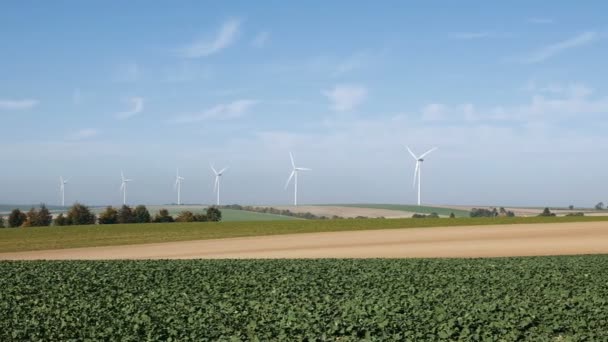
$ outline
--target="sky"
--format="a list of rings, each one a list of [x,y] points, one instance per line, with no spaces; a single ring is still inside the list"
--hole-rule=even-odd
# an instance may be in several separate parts
[[[229,167],[222,180],[222,203],[289,205],[293,200],[293,188],[284,189],[291,170],[289,152],[293,152],[297,166],[312,168],[299,177],[299,203],[416,203],[416,193],[412,185],[415,162],[404,146],[419,154],[435,146],[439,149],[427,157],[422,168],[422,203],[429,204],[552,206],[564,205],[591,206],[600,201],[608,202],[608,84],[608,29],[606,1],[525,1],[493,2],[481,1],[308,1],[304,2],[110,1],[1,1],[0,7],[0,203],[59,203],[59,177],[70,178],[66,188],[66,201],[98,205],[122,203],[120,171],[133,180],[128,187],[129,204],[162,204],[176,202],[175,181],[177,167],[183,179],[182,203],[210,203],[214,201],[212,164]]]

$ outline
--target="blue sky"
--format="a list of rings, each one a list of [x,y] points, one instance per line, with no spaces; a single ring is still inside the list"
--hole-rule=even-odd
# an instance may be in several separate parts
[[[439,149],[426,160],[423,173],[423,202],[433,204],[547,205],[589,205],[608,200],[607,169],[608,88],[606,84],[608,52],[607,5],[599,0],[581,3],[513,1],[501,3],[463,1],[385,2],[316,1],[287,5],[282,2],[119,1],[5,1],[0,4],[0,161],[0,203],[58,203],[60,175],[71,178],[65,199],[96,204],[120,204],[120,170],[135,181],[129,186],[129,202],[153,204],[175,202],[173,183],[177,166],[183,175],[183,202],[212,203],[213,176],[208,163],[231,166],[224,178],[223,197],[226,202],[249,204],[287,204],[293,195],[283,187],[290,170],[289,151],[293,152],[298,164],[314,169],[300,177],[300,203],[343,203],[362,202],[415,203],[412,181],[414,163],[404,146],[409,144],[417,153],[437,145]]]

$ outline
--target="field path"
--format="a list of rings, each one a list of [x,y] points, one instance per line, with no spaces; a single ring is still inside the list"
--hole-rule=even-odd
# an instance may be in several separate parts
[[[587,222],[581,223],[534,224],[397,229],[366,231],[316,233],[206,240],[130,245],[6,253],[0,253],[0,260],[73,259],[172,259],[217,258],[391,258],[414,257],[493,257],[518,256],[593,254],[608,254],[608,222]]]

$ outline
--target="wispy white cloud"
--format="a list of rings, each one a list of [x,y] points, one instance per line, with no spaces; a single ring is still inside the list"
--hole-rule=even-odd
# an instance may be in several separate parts
[[[554,23],[554,20],[550,18],[535,17],[534,18],[530,18],[526,21],[529,23],[536,24],[550,24]]]
[[[72,133],[68,134],[69,135],[65,139],[72,141],[78,141],[92,138],[98,135],[99,134],[98,130],[90,128],[85,128],[87,129],[82,129]]]
[[[265,46],[268,42],[270,38],[270,33],[267,31],[264,31],[260,32],[255,36],[251,42],[251,45],[257,48],[260,48]]]
[[[476,32],[452,32],[448,34],[448,38],[459,40],[472,40],[476,39],[495,38],[508,38],[512,37],[512,34],[506,33],[501,33],[489,31],[480,31]]]
[[[438,103],[429,104],[422,108],[422,119],[428,121],[435,121],[444,120],[448,109],[446,105]]]
[[[331,90],[321,92],[329,99],[331,109],[339,112],[352,110],[359,106],[367,98],[368,92],[365,86],[349,84],[344,84],[340,85],[337,85]]]
[[[481,108],[470,103],[453,106],[438,103],[427,105],[422,109],[421,118],[426,121],[472,122],[476,121],[489,122],[493,121],[502,122],[511,122],[530,123],[564,119],[586,115],[595,115],[608,112],[608,97],[600,98],[592,97],[594,91],[588,86],[578,83],[565,85],[555,84],[540,87],[535,85],[529,89],[535,92],[528,103],[517,105],[497,105],[486,108]]]
[[[182,48],[179,52],[181,56],[188,58],[197,58],[209,56],[229,46],[235,41],[238,36],[241,24],[240,20],[232,18],[223,23],[219,31],[213,38],[208,38],[194,42]]]
[[[527,57],[522,60],[523,63],[531,64],[544,61],[567,50],[587,45],[599,39],[600,35],[596,32],[591,31],[587,31],[576,36],[553,44],[542,47],[533,52]]]
[[[246,114],[258,101],[249,99],[241,99],[225,104],[218,104],[199,113],[183,115],[179,116],[169,122],[178,123],[190,123],[211,120],[227,120],[239,118]]]
[[[0,110],[23,110],[30,109],[38,105],[39,101],[38,100],[30,99],[12,100],[14,99],[0,99]]]
[[[132,117],[142,112],[144,108],[144,99],[140,97],[132,97],[127,100],[131,105],[133,107],[129,110],[117,113],[116,116],[117,119],[124,120]]]

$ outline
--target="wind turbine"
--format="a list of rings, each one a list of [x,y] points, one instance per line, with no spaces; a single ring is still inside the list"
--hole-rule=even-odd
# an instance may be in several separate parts
[[[69,180],[69,178],[64,180],[62,176],[60,176],[60,188],[61,200],[62,206],[65,206],[65,184],[67,184]]]
[[[289,177],[285,186],[286,190],[292,180],[295,176],[294,187],[294,206],[297,206],[297,201],[298,179],[298,173],[301,171],[312,171],[312,169],[299,167],[296,167],[292,153],[290,151],[290,156],[293,169],[291,174]]]
[[[181,184],[184,179],[183,177],[179,176],[179,169],[177,169],[176,174],[176,180],[174,188],[176,188],[177,192],[177,205],[181,205]]]
[[[419,207],[421,204],[421,170],[422,164],[424,161],[424,157],[426,156],[437,149],[437,147],[435,147],[424,153],[418,157],[414,154],[410,148],[406,146],[407,149],[416,162],[413,185],[415,189],[416,183],[417,181],[418,185],[418,201],[417,203]],[[418,179],[415,178],[418,177]]]
[[[128,179],[124,177],[124,174],[122,170],[121,171],[121,177],[122,181],[120,189],[123,191],[123,205],[126,205],[127,183],[132,181],[132,179]]]
[[[216,205],[219,206],[220,204],[220,179],[225,171],[229,168],[227,167],[224,168],[218,172],[211,163],[211,168],[213,171],[215,175],[214,192],[218,193],[217,194],[217,198]]]

